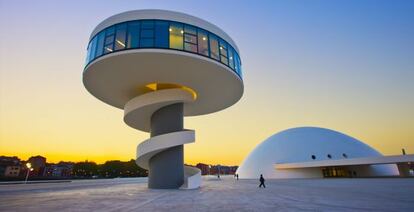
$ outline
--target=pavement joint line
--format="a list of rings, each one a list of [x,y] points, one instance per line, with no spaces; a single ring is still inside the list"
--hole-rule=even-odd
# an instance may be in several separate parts
[[[165,193],[161,194],[145,201],[140,204],[135,205],[138,207],[141,207],[149,203],[155,201],[153,200],[159,199],[165,196],[169,195],[169,193]]]

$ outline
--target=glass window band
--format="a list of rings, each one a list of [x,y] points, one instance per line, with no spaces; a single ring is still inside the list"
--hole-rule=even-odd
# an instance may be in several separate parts
[[[242,79],[241,61],[238,54],[230,44],[213,33],[195,26],[190,25],[173,21],[161,20],[134,20],[120,23],[107,27],[95,35],[90,41],[88,45],[86,61],[86,66],[94,60],[106,54],[123,50],[145,48],[152,48],[171,49],[193,53],[218,61],[231,69]]]

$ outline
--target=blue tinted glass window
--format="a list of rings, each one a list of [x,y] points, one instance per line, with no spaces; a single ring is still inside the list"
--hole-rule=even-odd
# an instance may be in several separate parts
[[[236,52],[234,52],[234,64],[236,73],[240,72],[239,71],[238,57]]]
[[[197,41],[197,30],[195,27],[187,25],[184,25],[184,50],[191,52],[197,53],[198,52]]]
[[[153,38],[154,35],[154,31],[151,29],[142,29],[141,34],[141,38]]]
[[[219,46],[220,54],[220,58],[221,62],[227,65],[228,65],[228,57],[227,46],[226,42],[225,42],[222,40],[220,40],[220,48]]]
[[[105,35],[105,31],[100,32],[97,36],[98,39],[97,42],[96,57],[98,57],[102,55],[103,54],[104,42]]]
[[[154,21],[142,21],[141,24],[140,44],[140,47],[148,48],[149,47],[154,47]]]
[[[200,54],[222,62],[223,64],[227,65],[237,73],[241,78],[242,70],[240,58],[234,48],[219,37],[202,29],[189,25],[171,21],[153,20],[139,20],[126,22],[109,27],[100,32],[92,39],[88,45],[86,60],[88,63],[97,57],[107,53],[128,48],[166,48],[177,49]]]
[[[197,31],[195,27],[188,25],[184,25],[184,32],[188,34],[197,35]]]
[[[209,38],[210,44],[209,43],[210,49],[210,57],[217,60],[220,60],[219,56],[220,52],[219,54],[218,40],[217,37],[211,34],[209,34]]]
[[[169,44],[169,22],[163,21],[156,21],[155,24],[155,47],[164,48],[168,48]]]
[[[234,66],[234,59],[235,61],[234,56],[234,52],[233,54],[234,50],[230,47],[228,49],[228,57],[229,65],[232,69],[236,68]]]
[[[115,36],[114,31],[115,33],[115,28],[113,27],[111,27],[107,29],[106,30],[105,42],[104,47],[104,54],[112,52],[114,48],[113,47],[114,40]]]
[[[235,64],[236,74],[237,72],[240,77],[242,76],[241,64],[240,59],[237,53],[235,52],[234,51]]]
[[[209,41],[208,40],[208,35],[206,31],[198,29],[198,53],[207,56],[209,56],[209,52],[208,45]]]
[[[136,21],[128,23],[128,35],[127,48],[137,48],[139,45],[140,27],[140,23],[139,21]]]
[[[109,35],[111,36],[106,36],[105,40],[105,44],[107,45],[113,42],[114,38],[114,35]]]
[[[126,46],[126,32],[127,26],[124,22],[124,24],[121,24],[117,25],[116,30],[115,43],[115,47],[114,45],[115,50],[117,50],[124,49]]]
[[[106,54],[112,52],[113,52],[113,44],[109,44],[111,45],[106,45],[104,48],[104,54]]]
[[[90,60],[91,47],[90,49],[91,45],[91,41],[88,45],[86,59],[85,63],[88,64]]]
[[[238,58],[239,68],[239,72],[238,73],[241,78],[243,75],[242,71],[242,67],[240,58]]]
[[[112,35],[115,33],[115,27],[113,26],[110,27],[106,29],[106,34],[107,36]]]
[[[95,58],[96,46],[97,41],[97,37],[95,36],[91,43],[90,48],[89,60],[93,60]]]
[[[142,26],[142,29],[153,29],[154,27],[154,21],[146,20],[147,21],[143,21],[141,22]]]
[[[144,47],[142,48],[148,47],[146,48],[150,47],[153,47],[154,45],[154,39],[150,38],[142,38],[140,41],[140,47]]]

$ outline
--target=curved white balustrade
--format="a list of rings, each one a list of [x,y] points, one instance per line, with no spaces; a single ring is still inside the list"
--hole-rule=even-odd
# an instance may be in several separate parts
[[[181,189],[195,189],[201,186],[201,170],[197,168],[189,166],[185,166],[184,173],[185,171],[184,175],[185,177],[183,186],[181,186]]]
[[[124,108],[124,122],[131,127],[146,132],[150,132],[150,123],[152,114],[163,107],[173,104],[183,102],[181,103],[186,103],[194,101],[194,98],[192,94],[185,90],[177,88],[169,89],[159,90],[147,93],[136,97],[127,102]]]
[[[159,109],[168,105],[183,102],[181,103],[186,103],[194,101],[193,95],[187,91],[180,89],[164,89],[166,90],[161,90],[150,92],[132,99],[125,105],[124,112],[124,121],[133,128],[148,132],[150,131],[150,123],[152,114]],[[172,132],[152,137],[144,141],[137,146],[136,163],[141,167],[148,170],[151,157],[169,148],[195,142],[195,130],[181,130],[183,131]],[[200,187],[201,183],[201,171],[197,168],[188,166],[184,166],[184,184],[179,188],[184,189],[194,189]]]

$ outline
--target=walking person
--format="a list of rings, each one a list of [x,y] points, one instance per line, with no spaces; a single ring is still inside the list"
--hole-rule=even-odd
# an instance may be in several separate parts
[[[236,179],[239,180],[239,176],[240,175],[236,174]]]
[[[265,183],[264,185],[265,179],[263,177],[262,173],[260,176],[260,180],[259,178],[260,182],[259,188],[261,188],[262,184],[264,188],[266,188]]]

